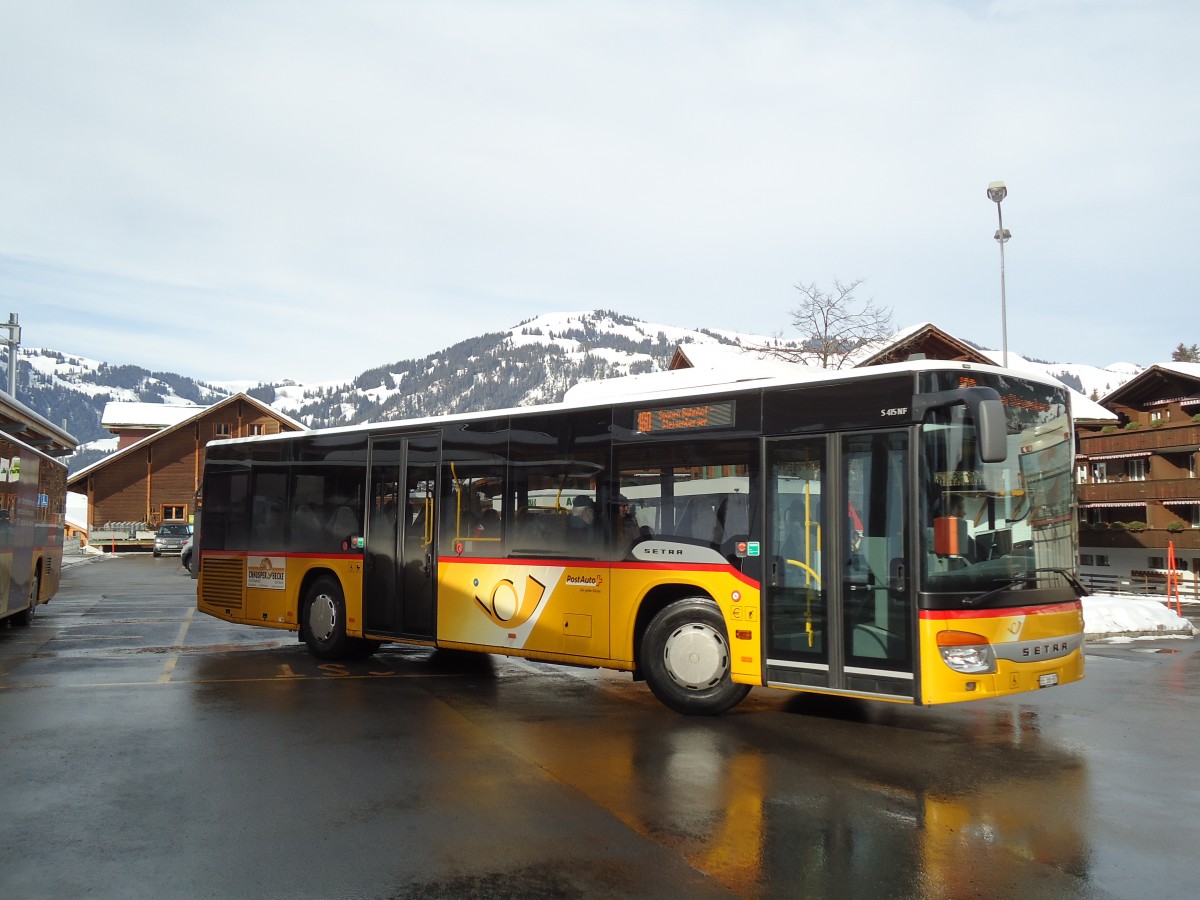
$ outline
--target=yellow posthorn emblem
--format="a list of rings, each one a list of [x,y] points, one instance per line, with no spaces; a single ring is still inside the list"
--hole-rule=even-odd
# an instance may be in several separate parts
[[[530,574],[526,577],[523,595],[519,594],[513,581],[509,579],[502,579],[496,584],[487,600],[475,594],[475,600],[486,615],[498,624],[508,628],[515,628],[527,621],[537,607],[547,588]]]

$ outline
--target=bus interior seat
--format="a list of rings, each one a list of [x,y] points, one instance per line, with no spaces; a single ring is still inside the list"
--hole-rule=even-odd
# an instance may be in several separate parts
[[[338,507],[330,518],[327,530],[338,537],[351,535],[358,531],[358,517],[350,507],[344,505]]]
[[[722,529],[715,510],[710,502],[703,498],[693,498],[685,508],[684,513],[676,530],[676,536],[695,539],[716,546],[720,546]]]
[[[317,538],[322,530],[319,517],[311,504],[303,504],[296,509],[293,521],[294,538],[307,543]]]

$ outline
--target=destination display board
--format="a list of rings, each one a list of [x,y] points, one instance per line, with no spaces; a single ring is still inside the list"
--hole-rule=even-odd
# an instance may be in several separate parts
[[[652,434],[727,427],[731,427],[734,423],[735,404],[733,400],[725,400],[711,402],[637,410],[635,416],[635,434]]]

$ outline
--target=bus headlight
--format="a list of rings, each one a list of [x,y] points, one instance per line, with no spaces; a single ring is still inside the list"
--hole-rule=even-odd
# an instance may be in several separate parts
[[[938,648],[944,662],[954,671],[965,674],[991,674],[997,670],[996,659],[992,646],[985,637],[973,633],[956,631],[945,631],[937,633]]]

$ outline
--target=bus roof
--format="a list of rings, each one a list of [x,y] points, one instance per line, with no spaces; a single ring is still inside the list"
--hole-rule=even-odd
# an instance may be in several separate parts
[[[681,400],[699,396],[722,395],[838,383],[929,371],[969,371],[1001,375],[1068,390],[1066,386],[1052,377],[1038,373],[975,363],[935,360],[912,360],[860,368],[835,370],[812,369],[798,365],[795,375],[768,375],[732,381],[715,379],[712,370],[683,369],[647,375],[682,376],[682,379],[653,379],[642,375],[621,377],[594,382],[584,382],[570,389],[563,402],[363,423],[316,430],[214,440],[208,446],[215,446],[288,440],[306,435],[351,433],[395,426],[416,427],[457,422],[483,421],[504,416],[524,416],[665,400]]]

